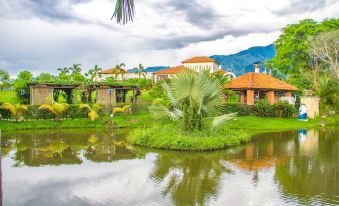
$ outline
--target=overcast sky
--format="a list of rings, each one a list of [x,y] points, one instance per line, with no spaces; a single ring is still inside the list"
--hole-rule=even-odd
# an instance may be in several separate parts
[[[112,0],[0,0],[0,68],[4,69],[15,75],[22,70],[29,70],[36,74],[40,72],[49,72],[55,74],[58,67],[70,66],[74,63],[80,63],[85,71],[97,64],[104,69],[114,66],[118,62],[124,62],[128,68],[132,68],[141,63],[145,66],[167,65],[172,66],[178,65],[183,59],[198,55],[231,54],[255,46],[264,46],[270,44],[279,36],[281,28],[288,24],[295,23],[304,18],[312,18],[316,20],[321,20],[328,17],[339,17],[339,1],[335,0],[213,0],[135,0],[136,16],[135,21],[123,26],[119,25],[111,18],[116,2]]]

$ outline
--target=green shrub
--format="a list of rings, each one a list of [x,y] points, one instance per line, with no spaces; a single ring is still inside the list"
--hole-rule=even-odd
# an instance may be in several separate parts
[[[235,146],[248,141],[250,137],[246,132],[240,131],[230,130],[222,127],[217,130],[201,130],[203,131],[194,130],[190,132],[185,132],[181,130],[181,126],[177,124],[159,124],[155,126],[150,128],[138,128],[132,131],[128,137],[128,141],[135,145],[146,146],[156,148],[176,150],[197,150],[197,151],[221,149],[226,147]]]
[[[272,111],[273,107],[266,101],[259,101],[255,103],[253,107],[253,111],[252,112],[254,116],[263,117],[273,117],[273,109]]]

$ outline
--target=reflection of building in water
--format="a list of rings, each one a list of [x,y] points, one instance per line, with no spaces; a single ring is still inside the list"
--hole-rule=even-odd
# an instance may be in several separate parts
[[[306,130],[300,131],[298,131],[298,137],[300,148],[300,153],[303,154],[309,154],[314,152],[318,150],[319,132],[320,131],[312,129],[307,131]]]

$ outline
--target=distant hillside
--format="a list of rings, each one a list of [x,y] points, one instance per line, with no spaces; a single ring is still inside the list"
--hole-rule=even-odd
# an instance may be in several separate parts
[[[252,64],[255,62],[262,62],[262,63],[266,60],[273,58],[275,55],[275,50],[273,44],[271,44],[267,46],[262,46],[252,47],[246,50],[244,50],[235,54],[227,55],[214,55],[210,57],[222,65],[220,66],[224,69],[232,69],[233,73],[237,76],[239,76],[247,72],[254,72],[254,68]]]

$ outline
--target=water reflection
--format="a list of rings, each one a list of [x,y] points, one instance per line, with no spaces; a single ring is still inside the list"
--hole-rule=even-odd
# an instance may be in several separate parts
[[[51,130],[27,131],[4,134],[1,142],[3,163],[4,183],[4,205],[150,205],[265,205],[324,204],[335,205],[339,203],[338,176],[339,161],[338,156],[339,143],[337,135],[338,129],[279,132],[256,135],[249,144],[222,151],[204,153],[178,152],[150,150],[129,145],[124,141],[127,130]]]

